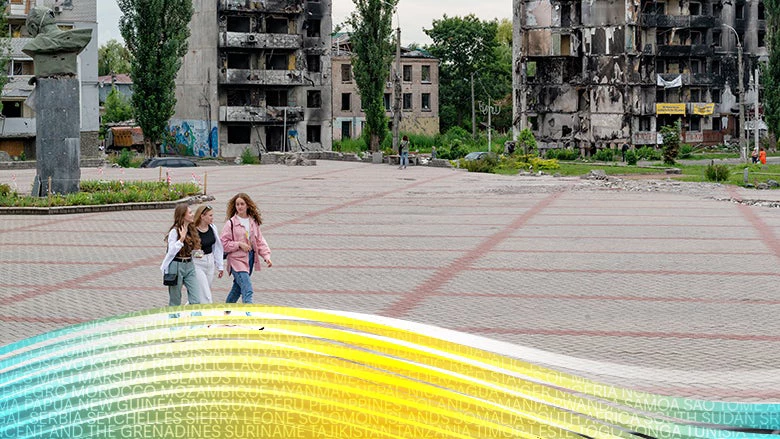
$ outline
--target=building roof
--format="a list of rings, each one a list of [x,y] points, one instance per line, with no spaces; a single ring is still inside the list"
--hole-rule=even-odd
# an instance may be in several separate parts
[[[332,35],[332,51],[333,55],[351,55],[350,33],[338,32],[333,34]],[[418,58],[437,59],[426,50],[421,48],[412,48],[401,46],[401,58]]]
[[[132,85],[133,81],[128,74],[116,74],[113,82],[116,84],[123,84]],[[107,75],[98,77],[98,82],[104,84],[112,84],[112,75]]]

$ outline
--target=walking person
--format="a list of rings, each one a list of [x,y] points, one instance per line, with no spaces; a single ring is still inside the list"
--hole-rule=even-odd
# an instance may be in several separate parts
[[[199,251],[201,245],[199,236],[193,224],[194,216],[191,208],[186,203],[179,203],[174,210],[174,221],[167,235],[167,253],[160,268],[164,274],[173,272],[178,275],[177,284],[168,286],[169,298],[169,306],[181,306],[181,291],[182,285],[186,286],[189,304],[200,304],[201,292],[200,283],[197,277],[195,266],[193,262],[193,252]]]
[[[272,267],[272,262],[270,258],[271,251],[262,235],[260,228],[262,221],[261,215],[256,205],[246,193],[238,193],[227,202],[227,214],[228,220],[223,228],[220,238],[227,256],[228,273],[233,276],[233,285],[226,299],[226,303],[236,303],[240,296],[244,304],[253,302],[253,289],[250,278],[254,268],[261,269],[260,258],[264,261],[268,267]]]
[[[759,160],[762,165],[765,165],[767,161],[767,154],[764,148],[762,147],[761,146],[759,153]]]
[[[200,239],[203,256],[193,258],[197,273],[200,283],[202,296],[200,303],[213,303],[213,299],[211,294],[215,270],[218,274],[218,278],[222,278],[224,271],[223,253],[224,249],[217,229],[213,222],[213,210],[211,206],[204,205],[197,208],[194,217],[194,223]]]
[[[630,147],[629,147],[628,143],[624,143],[622,146],[621,150],[622,154],[622,162],[626,162],[626,154],[628,151]]]
[[[399,169],[406,169],[409,159],[409,141],[408,136],[404,135],[399,145],[400,160],[400,164]]]

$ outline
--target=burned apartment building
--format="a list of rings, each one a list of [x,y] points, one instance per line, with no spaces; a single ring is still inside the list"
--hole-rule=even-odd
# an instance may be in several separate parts
[[[514,0],[514,131],[527,127],[533,130],[541,149],[571,147],[587,155],[600,148],[618,148],[624,141],[637,146],[658,144],[660,128],[680,120],[684,142],[695,144],[718,144],[739,138],[738,38],[742,46],[745,113],[750,127],[755,95],[751,80],[754,69],[767,57],[764,6],[761,0],[621,0],[570,1],[562,0]]]
[[[331,150],[331,104],[330,53],[332,24],[330,0],[194,0],[193,5],[195,11],[190,26],[189,49],[177,78],[177,106],[170,127],[175,143],[167,148],[197,156],[238,157],[247,148],[257,154],[274,151]]]

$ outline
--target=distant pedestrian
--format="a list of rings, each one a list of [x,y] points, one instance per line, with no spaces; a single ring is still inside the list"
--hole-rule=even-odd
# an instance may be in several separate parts
[[[260,212],[256,205],[246,193],[238,193],[229,200],[227,206],[227,216],[228,220],[223,228],[220,238],[227,256],[228,273],[233,276],[233,285],[226,299],[226,303],[236,303],[240,296],[244,304],[253,302],[253,289],[250,278],[254,268],[261,269],[260,258],[266,263],[268,267],[272,267],[271,252],[261,232],[260,227],[262,220]]]
[[[199,304],[202,296],[199,282],[193,260],[193,252],[200,251],[201,245],[199,236],[193,224],[194,218],[192,210],[187,204],[181,203],[176,206],[174,213],[174,222],[170,229],[166,238],[167,244],[167,253],[160,268],[164,274],[172,272],[178,275],[177,284],[168,286],[169,298],[169,306],[181,306],[181,291],[182,285],[186,286],[189,304]]]
[[[213,224],[213,210],[211,206],[203,205],[196,209],[194,220],[201,244],[202,253],[202,257],[194,257],[194,262],[200,282],[202,296],[201,303],[212,303],[213,299],[211,294],[215,270],[217,273],[218,278],[222,278],[224,273],[223,250],[223,246],[217,228]]]
[[[622,146],[621,150],[622,154],[622,161],[625,162],[626,160],[626,154],[628,151],[630,147],[629,147],[628,143],[624,143]]]
[[[764,165],[766,164],[766,152],[763,147],[761,148],[760,149],[759,156],[759,160],[763,166]]]
[[[410,148],[408,136],[404,135],[399,145],[400,160],[400,164],[399,169],[406,169],[408,164],[409,148]]]
[[[751,157],[752,163],[755,164],[758,162],[758,154],[759,156],[758,148],[755,148],[752,152]]]
[[[436,149],[435,145],[431,147],[431,159],[436,159]]]

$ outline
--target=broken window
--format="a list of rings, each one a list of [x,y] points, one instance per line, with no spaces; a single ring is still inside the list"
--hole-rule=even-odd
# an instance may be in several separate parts
[[[532,131],[538,131],[538,120],[537,116],[529,116],[528,119],[528,123]]]
[[[251,58],[249,54],[241,53],[227,53],[227,67],[230,69],[250,69],[250,62]]]
[[[404,110],[408,110],[412,109],[412,94],[410,93],[404,93],[403,96],[403,108]]]
[[[712,130],[714,131],[718,131],[722,130],[721,118],[719,117],[713,117],[712,120]]]
[[[282,89],[270,90],[266,90],[266,106],[274,106],[281,107],[288,106],[288,91]]]
[[[720,75],[721,73],[721,64],[720,60],[712,60],[711,68],[711,72],[716,75]]]
[[[696,31],[691,31],[690,34],[690,44],[693,45],[698,45],[702,44],[702,35],[700,32]]]
[[[701,131],[701,117],[697,117],[693,116],[695,117],[691,117],[689,130],[692,131]]]
[[[227,26],[226,28],[228,32],[244,32],[242,33],[250,32],[250,18],[241,16],[232,16],[227,18]]]
[[[391,97],[390,93],[384,93],[383,99],[384,107],[386,111],[390,111],[390,101]]]
[[[721,101],[721,90],[719,89],[712,89],[711,92],[711,98],[713,103],[720,103]]]
[[[431,82],[431,73],[430,66],[428,65],[425,65],[421,66],[421,81],[424,82]]]
[[[696,16],[701,15],[702,11],[701,4],[697,2],[691,2],[689,5],[689,14],[692,16]]]
[[[421,96],[421,107],[423,111],[430,111],[431,109],[431,104],[430,97],[431,97],[430,93],[422,93]]]
[[[536,76],[536,68],[537,66],[535,61],[528,61],[526,64],[526,77],[528,78],[532,78]]]
[[[24,61],[12,60],[13,70],[11,75],[34,75],[34,65],[32,61]]]
[[[569,126],[565,125],[563,125],[562,128],[562,136],[568,136],[571,134],[572,130]]]
[[[321,125],[307,125],[306,140],[311,143],[321,143]]]
[[[412,80],[412,66],[410,65],[404,65],[402,66],[403,74],[403,81],[406,82],[411,82]]]
[[[307,93],[307,108],[321,108],[321,90],[308,90]]]
[[[352,136],[352,125],[351,121],[342,121],[341,128],[341,134],[342,139],[350,139]]]
[[[306,57],[307,69],[309,72],[320,72],[321,67],[320,66],[320,56],[318,55],[307,55]]]
[[[342,64],[341,67],[341,81],[344,82],[351,82],[352,80],[352,68],[351,64]]]
[[[662,103],[666,102],[666,90],[662,88],[660,88],[656,90],[656,102],[658,103]]]
[[[227,106],[249,106],[250,104],[249,90],[245,89],[228,89],[226,95],[227,93]]]
[[[267,17],[266,20],[266,33],[283,34],[288,34],[289,30],[288,19],[283,17]]]
[[[665,15],[666,13],[666,3],[664,2],[658,2],[654,4],[654,9],[652,12],[659,15]]]
[[[652,118],[649,116],[643,116],[639,118],[639,130],[642,131],[649,131],[651,130],[652,122]]]
[[[270,54],[266,56],[266,70],[288,70],[288,55],[284,54]]]
[[[342,93],[341,98],[341,110],[346,111],[350,111],[351,109],[351,93]]]
[[[561,6],[561,18],[560,22],[562,27],[567,27],[571,26],[571,5],[568,3],[562,3]]]
[[[721,37],[722,33],[720,30],[713,30],[712,35],[712,42],[713,46],[718,47],[722,45],[721,41]]]
[[[757,13],[759,21],[760,20],[764,20],[765,18],[765,7],[763,1],[759,1],[758,6],[758,13]]]
[[[2,102],[2,116],[9,118],[15,118],[22,117],[22,109],[23,101],[15,101],[7,100]]]
[[[247,125],[227,125],[227,140],[228,144],[249,144],[251,141],[251,126]]]
[[[321,33],[320,26],[321,28],[321,21],[317,19],[309,19],[304,22],[304,26],[306,30],[306,37],[320,37]]]
[[[266,140],[266,147],[267,151],[281,151],[284,146],[284,142],[286,139],[282,126],[268,126],[265,128]]]
[[[745,6],[744,3],[742,4],[737,4],[736,9],[736,19],[744,19],[744,10]]]
[[[765,40],[766,32],[762,30],[761,29],[758,33],[758,47],[765,47]]]
[[[699,89],[691,89],[689,90],[690,96],[690,102],[701,102],[701,90]]]

